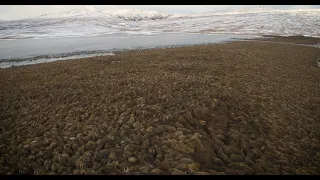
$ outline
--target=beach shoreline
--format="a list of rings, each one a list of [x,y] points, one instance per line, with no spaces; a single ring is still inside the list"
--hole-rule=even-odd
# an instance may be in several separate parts
[[[168,48],[177,48],[181,47],[205,45],[210,45],[218,43],[226,43],[236,41],[256,41],[274,43],[279,43],[292,45],[307,46],[320,48],[320,38],[307,37],[301,36],[291,36],[287,37],[279,36],[263,36],[259,37],[253,36],[242,36],[236,37],[236,36],[232,38],[232,36],[225,38],[220,37],[222,39],[219,39],[220,35],[212,35],[218,37],[217,39],[213,40],[213,42],[194,43],[179,44],[179,45],[172,42],[172,45],[158,45],[142,47],[127,48],[117,49],[118,48],[99,50],[88,50],[60,53],[46,54],[29,57],[19,58],[0,59],[0,68],[6,68],[15,66],[19,66],[50,62],[64,60],[76,59],[80,59],[97,56],[112,55],[115,53],[119,53],[125,51],[155,50],[159,49]]]
[[[232,42],[171,48],[121,51],[112,56],[103,56],[38,64],[0,69],[0,102],[4,102],[0,108],[0,141],[1,163],[0,174],[198,174],[320,174],[320,145],[319,147],[320,111],[320,68],[316,66],[320,55],[320,48],[253,41],[234,41]],[[278,37],[275,42],[310,44],[320,40],[286,38]]]

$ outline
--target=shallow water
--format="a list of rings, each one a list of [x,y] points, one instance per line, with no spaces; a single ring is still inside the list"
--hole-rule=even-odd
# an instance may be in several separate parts
[[[54,58],[43,58],[32,60],[28,60],[16,62],[6,62],[0,63],[0,67],[3,68],[7,68],[15,66],[29,65],[41,63],[45,63],[49,62],[65,60],[78,59],[86,58],[91,57],[102,56],[115,55],[112,53],[95,53],[93,54],[88,54],[78,55],[74,55],[66,57]]]
[[[7,40],[0,40],[0,67],[3,68],[12,66],[16,66],[28,64],[33,64],[47,62],[51,62],[58,58],[71,59],[67,58],[75,55],[83,57],[91,56],[97,52],[104,53],[108,53],[125,49],[138,49],[159,47],[177,46],[210,43],[216,43],[228,41],[232,41],[243,38],[247,39],[258,38],[262,36],[224,35],[195,34],[189,34],[173,33],[171,34],[151,35],[147,36],[139,35],[128,35],[118,34],[98,36],[82,37],[70,37],[46,39],[31,39]],[[29,61],[26,63],[22,63],[22,61]]]

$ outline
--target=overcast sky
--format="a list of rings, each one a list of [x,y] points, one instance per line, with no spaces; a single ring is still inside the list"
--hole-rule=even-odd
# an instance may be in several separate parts
[[[49,14],[79,8],[83,8],[89,5],[0,5],[0,20],[10,20],[26,18],[38,16],[42,14]],[[113,8],[111,9],[120,9],[126,8],[135,9],[154,10],[159,12],[174,13],[195,13],[211,11],[217,9],[231,8],[242,7],[258,7],[258,5],[98,5],[100,6],[94,5],[89,6],[104,8],[103,9]],[[284,9],[299,9],[320,8],[320,5],[267,5],[259,7],[270,7]]]

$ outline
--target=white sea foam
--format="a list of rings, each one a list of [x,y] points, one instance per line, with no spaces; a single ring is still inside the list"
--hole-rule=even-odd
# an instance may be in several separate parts
[[[92,36],[107,34],[120,34],[150,35],[164,33],[181,33],[179,32],[198,33],[230,34],[253,35],[279,35],[284,36],[295,35],[299,35],[315,37],[320,37],[320,9],[287,10],[283,10],[268,8],[250,8],[221,10],[212,12],[193,14],[180,14],[160,13],[155,11],[137,10],[124,9],[122,10],[104,10],[97,8],[86,8],[82,9],[75,9],[70,11],[43,15],[39,17],[9,21],[0,21],[0,39],[48,38],[63,37]]]

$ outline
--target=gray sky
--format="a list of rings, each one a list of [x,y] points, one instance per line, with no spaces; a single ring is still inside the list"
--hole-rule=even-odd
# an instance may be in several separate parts
[[[42,14],[49,14],[79,8],[83,8],[90,5],[0,5],[0,20],[10,20],[26,18],[38,16]],[[121,9],[126,8],[135,9],[154,10],[159,12],[174,13],[197,13],[210,11],[218,9],[242,7],[258,7],[258,5],[91,5],[89,6],[97,7],[105,9]],[[303,9],[316,8],[320,8],[320,5],[265,5],[259,7],[271,7],[279,9]]]

